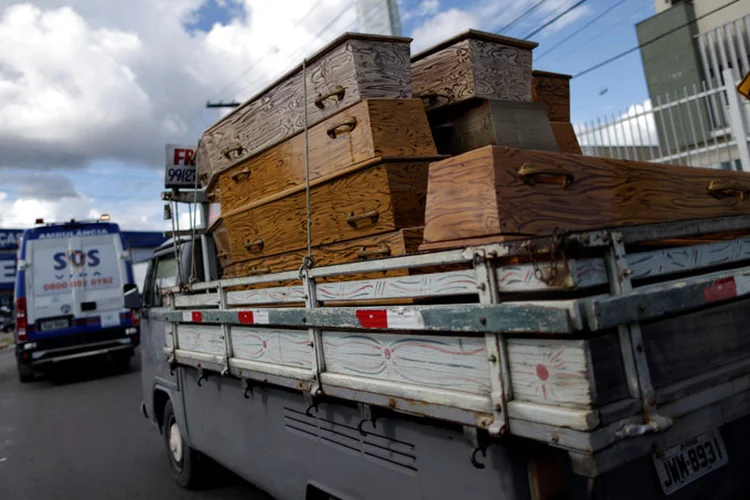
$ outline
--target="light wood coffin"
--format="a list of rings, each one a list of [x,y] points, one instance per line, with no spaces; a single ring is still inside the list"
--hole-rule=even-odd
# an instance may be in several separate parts
[[[211,191],[217,174],[239,162],[303,131],[305,123],[305,101],[308,115],[308,127],[314,126],[334,114],[364,99],[371,98],[411,98],[411,81],[409,53],[410,39],[394,37],[346,33],[336,39],[308,59],[305,73],[307,82],[307,101],[304,96],[303,67],[299,65],[211,127],[202,136],[197,157],[197,168],[201,185]]]
[[[312,246],[319,246],[400,229],[423,226],[425,195],[430,157],[419,161],[398,159],[374,160],[371,165],[331,179],[320,179],[310,188]],[[307,216],[305,187],[301,186],[223,215],[228,229],[232,257],[235,262],[259,258],[306,248],[307,239],[306,224]]]
[[[536,43],[505,37],[479,31],[470,30],[412,57],[412,81],[414,96],[422,98],[428,111],[474,98],[495,98],[513,101],[531,101],[532,62],[532,49],[536,47]]]
[[[422,228],[415,228],[394,231],[373,236],[369,236],[347,241],[314,247],[312,254],[315,266],[323,266],[356,262],[403,255],[416,252],[422,240]],[[227,278],[248,276],[294,270],[299,268],[307,254],[306,249],[289,252],[268,257],[262,257],[232,264],[225,268],[223,277]],[[364,275],[352,275],[348,279],[363,279]],[[381,272],[380,277],[386,275]],[[388,275],[397,275],[392,272]]]
[[[589,230],[612,227],[733,215],[750,215],[750,174],[743,173],[619,160],[490,146],[434,163],[430,166],[425,222],[424,245],[420,248],[425,250],[465,245],[466,239],[510,236],[551,235],[557,227],[567,230]]]
[[[311,181],[333,174],[353,165],[377,157],[420,157],[437,154],[422,102],[417,99],[368,99],[336,114],[310,129],[308,134],[310,175]],[[279,192],[305,184],[305,137],[302,133],[259,154],[220,174],[221,200],[222,210],[226,213]]]

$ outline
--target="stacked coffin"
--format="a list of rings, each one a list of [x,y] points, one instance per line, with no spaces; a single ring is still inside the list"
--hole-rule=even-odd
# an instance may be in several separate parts
[[[412,57],[412,82],[415,95],[424,101],[439,153],[455,155],[488,145],[506,146],[538,150],[559,151],[544,103],[532,101],[532,49],[538,44],[477,31],[470,30]]]
[[[220,201],[221,216],[212,228],[225,278],[297,269],[307,253],[308,228],[314,264],[321,265],[399,255],[415,250],[421,241],[429,163],[438,158],[421,99],[411,99],[411,78],[409,62],[409,39],[352,34],[344,34],[306,61],[305,67],[297,67],[208,130],[201,140],[198,164],[200,179],[209,194]]]
[[[570,121],[570,91],[569,87],[570,75],[534,70],[532,74],[532,100],[543,104],[560,152],[566,153],[581,154],[581,149]]]

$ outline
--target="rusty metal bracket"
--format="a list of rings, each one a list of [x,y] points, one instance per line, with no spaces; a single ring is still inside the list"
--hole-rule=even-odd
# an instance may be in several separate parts
[[[253,394],[253,386],[252,382],[248,379],[242,379],[242,387],[244,390],[243,398],[247,399],[251,399],[250,398],[248,394]]]
[[[364,423],[368,421],[372,423],[373,428],[376,428],[376,423],[377,417],[369,404],[362,403],[358,403],[358,407],[360,414],[362,418],[357,427],[359,432],[362,436],[366,436],[368,434],[363,428]]]
[[[484,469],[486,465],[478,461],[477,457],[481,453],[482,457],[486,458],[488,448],[490,444],[485,444],[484,440],[481,436],[477,428],[472,426],[463,426],[464,434],[472,448],[472,451],[470,457],[470,461],[473,466],[478,469]]]

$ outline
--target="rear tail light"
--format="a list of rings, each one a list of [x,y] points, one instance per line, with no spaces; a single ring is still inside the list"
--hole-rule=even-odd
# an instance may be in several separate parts
[[[140,320],[140,316],[137,310],[131,310],[130,313],[130,317],[131,325],[134,326],[139,326]]]
[[[16,329],[17,339],[19,342],[27,340],[27,321],[26,298],[18,298],[16,301],[16,308],[15,312],[16,324]]]

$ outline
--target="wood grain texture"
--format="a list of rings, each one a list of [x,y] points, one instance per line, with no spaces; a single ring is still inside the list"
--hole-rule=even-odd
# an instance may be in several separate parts
[[[573,127],[569,122],[551,122],[550,124],[557,145],[560,153],[579,154],[577,155],[583,154]]]
[[[515,338],[507,340],[507,346],[514,399],[519,400],[562,405],[593,406],[596,400],[592,368],[585,340],[525,339]]]
[[[531,49],[537,45],[481,32],[469,31],[413,57],[412,62],[412,80],[415,97],[422,97],[428,111],[476,97],[483,98],[495,98],[514,101],[531,101]]]
[[[309,333],[305,331],[276,328],[257,328],[232,326],[231,331],[232,345],[235,358],[309,369],[312,368],[313,351],[309,344]]]
[[[306,71],[308,98],[305,104],[302,68],[298,66],[269,87],[250,99],[205,132],[201,140],[197,161],[197,167],[202,186],[210,188],[216,180],[216,175],[230,167],[239,160],[257,154],[302,131],[305,125],[303,106],[307,105],[308,127],[312,127],[336,113],[364,99],[371,98],[411,98],[411,77],[409,67],[409,39],[350,34],[344,34],[312,57]],[[343,93],[321,100],[317,100],[342,88]]]
[[[538,103],[498,100],[497,99],[473,99],[458,105],[445,108],[430,114],[430,122],[439,154],[457,155],[488,145],[506,146],[527,149],[551,151],[558,152],[558,143],[542,105]]]
[[[534,70],[532,73],[532,101],[540,103],[544,105],[549,120],[555,122],[570,122],[570,75]]]
[[[223,355],[225,352],[224,340],[221,328],[218,326],[183,324],[178,324],[177,331],[178,344],[180,349],[217,355]]]
[[[310,190],[312,241],[314,247],[404,228],[423,226],[424,208],[429,163],[423,162],[385,162],[369,168],[339,177],[330,182],[316,185]],[[268,256],[305,248],[307,240],[306,225],[307,212],[305,190],[300,190],[294,194],[226,216],[226,222],[233,259],[240,260]]]
[[[357,333],[323,331],[323,339],[326,371],[408,384],[412,384],[486,395],[491,391],[485,337],[446,337],[415,335]]]
[[[422,239],[422,232],[419,228],[392,232],[350,241],[321,246],[313,248],[313,258],[316,266],[324,266],[392,256],[404,255],[415,251]],[[224,271],[224,278],[238,277],[299,269],[307,250],[301,250],[274,256],[237,262],[227,267]],[[392,276],[396,274],[376,273],[375,276],[356,275],[348,276],[347,279],[363,279],[369,277],[377,277]],[[362,252],[370,253],[370,256],[360,257]],[[384,253],[375,254],[380,251]]]
[[[746,325],[750,324],[750,300],[736,302],[641,326],[652,380],[655,387],[662,387],[730,364],[736,361],[750,358],[750,338],[747,334]]]
[[[231,264],[233,260],[229,240],[228,232],[225,224],[222,218],[220,218],[209,228],[209,234],[212,236],[216,249],[217,256],[221,269]]]
[[[423,105],[419,99],[368,99],[336,114],[310,129],[308,133],[310,174],[311,181],[334,173],[354,164],[382,156],[397,157],[413,157],[435,155],[436,151]],[[274,193],[305,184],[305,137],[302,133],[242,162],[220,174],[221,200],[223,212],[229,212],[245,204],[262,199]]]
[[[585,230],[722,216],[750,214],[750,198],[740,199],[736,192],[729,192],[722,198],[713,197],[707,190],[710,181],[734,183],[750,188],[750,174],[600,158],[498,147],[487,147],[431,164],[426,209],[425,244],[506,234],[549,235],[558,227],[568,230]],[[560,174],[534,177],[534,186],[519,179],[519,168],[524,167],[566,173],[574,177],[573,183],[564,189]]]

